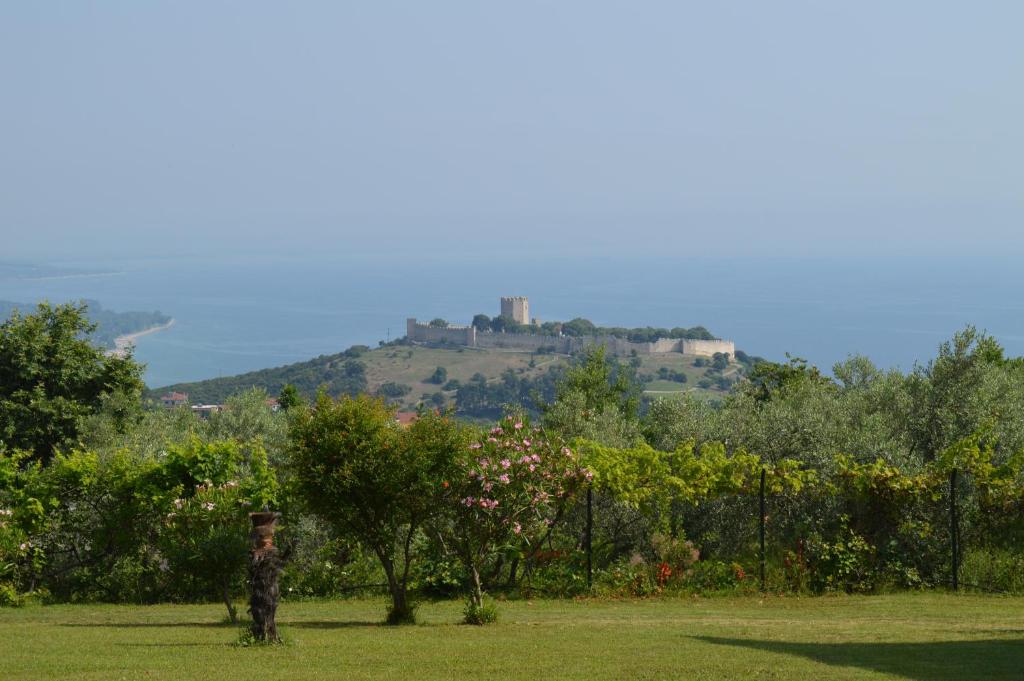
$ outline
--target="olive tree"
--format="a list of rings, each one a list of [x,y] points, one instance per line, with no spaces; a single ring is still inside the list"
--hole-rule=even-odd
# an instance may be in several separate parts
[[[376,555],[384,571],[392,601],[387,619],[392,624],[414,622],[414,607],[408,595],[414,536],[438,509],[443,480],[449,479],[456,455],[466,447],[467,437],[463,428],[443,414],[425,414],[405,430],[396,422],[394,411],[382,401],[363,395],[335,400],[321,392],[313,408],[304,411],[292,422],[290,436],[290,464],[297,493],[310,510],[335,526],[339,532],[360,542]]]

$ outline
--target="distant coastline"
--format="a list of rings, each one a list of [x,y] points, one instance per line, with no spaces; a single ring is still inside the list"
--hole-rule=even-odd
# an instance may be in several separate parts
[[[172,317],[167,323],[149,327],[140,331],[121,335],[114,339],[115,348],[107,351],[108,355],[113,356],[124,357],[130,348],[134,347],[136,340],[143,336],[159,332],[168,329],[174,325],[175,321]]]

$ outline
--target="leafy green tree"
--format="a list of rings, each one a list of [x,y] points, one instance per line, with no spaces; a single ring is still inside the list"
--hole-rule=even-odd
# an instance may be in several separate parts
[[[447,328],[450,324],[442,318],[435,318],[429,322],[429,326],[437,328]]]
[[[488,315],[482,314],[475,314],[471,323],[478,331],[487,331],[491,330],[491,319]]]
[[[278,402],[282,410],[287,411],[292,408],[303,405],[303,399],[297,388],[292,384],[288,383],[281,390],[278,397]]]
[[[431,376],[426,379],[426,382],[438,385],[442,385],[446,383],[448,379],[448,373],[446,367],[438,366],[432,374]]]
[[[1001,411],[1005,412],[1005,405],[1000,405],[996,393],[997,375],[1004,371],[1003,350],[993,338],[969,326],[939,347],[938,356],[924,366],[917,366],[908,378],[907,385],[910,396],[909,431],[914,450],[923,460],[930,460],[947,447],[977,431],[987,420],[995,420]]]
[[[586,437],[608,444],[626,446],[640,436],[638,417],[640,385],[635,379],[635,370],[621,364],[607,354],[604,346],[591,346],[584,350],[556,385],[554,401],[543,408],[545,427],[567,438]]]
[[[34,314],[24,315],[16,312],[0,326],[0,441],[9,448],[30,450],[36,460],[49,461],[58,449],[73,445],[80,437],[84,420],[106,408],[116,428],[127,424],[138,415],[142,387],[142,367],[129,356],[108,355],[91,343],[88,337],[96,328],[85,319],[85,305],[67,304],[54,307],[42,302]],[[126,399],[112,399],[122,395]]]
[[[513,330],[517,325],[515,321],[511,316],[505,315],[501,315],[491,319],[491,330],[497,333]]]
[[[412,387],[408,385],[389,381],[381,385],[377,391],[377,395],[390,399],[398,399],[407,395],[412,391]]]
[[[572,336],[581,336],[594,334],[596,329],[595,325],[589,320],[582,318],[575,318],[567,322],[562,325],[562,331],[565,335]]]
[[[384,571],[392,601],[387,620],[391,623],[413,622],[414,608],[409,596],[410,567],[413,559],[413,537],[437,510],[443,481],[450,479],[456,455],[467,445],[463,428],[444,415],[424,414],[407,429],[397,426],[393,410],[380,401],[364,396],[334,400],[321,392],[313,409],[301,412],[291,427],[291,469],[297,492],[311,511],[336,526],[340,534],[359,541],[376,555]]]

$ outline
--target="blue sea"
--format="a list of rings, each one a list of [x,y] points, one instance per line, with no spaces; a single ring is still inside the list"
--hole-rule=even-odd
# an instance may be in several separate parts
[[[907,370],[934,357],[938,345],[969,323],[989,332],[1013,355],[1024,355],[1024,272],[1013,259],[899,258],[613,258],[505,257],[495,256],[445,260],[398,255],[385,258],[236,257],[232,259],[189,257],[50,263],[43,270],[0,265],[0,299],[28,302],[91,298],[114,310],[160,310],[176,319],[173,328],[140,338],[135,356],[147,365],[146,379],[150,387],[227,375],[299,361],[403,335],[407,316],[467,323],[475,313],[497,315],[501,295],[529,295],[532,314],[544,320],[584,317],[605,326],[703,326],[750,354],[782,361],[787,353],[804,358],[825,369],[852,354],[865,354],[879,365]]]

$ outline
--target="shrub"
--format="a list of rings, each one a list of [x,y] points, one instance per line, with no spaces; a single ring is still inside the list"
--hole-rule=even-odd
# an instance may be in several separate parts
[[[517,417],[509,417],[464,449],[450,480],[444,480],[446,514],[440,527],[448,545],[462,563],[470,579],[470,604],[476,608],[483,607],[482,571],[485,565],[500,548],[520,546],[534,547],[539,545],[562,515],[567,501],[581,483],[590,479],[591,473],[580,465],[574,452]]]
[[[425,382],[438,385],[442,385],[446,383],[448,379],[448,373],[446,367],[438,366],[432,374],[427,378]]]
[[[483,625],[496,622],[498,618],[498,611],[496,605],[488,600],[478,604],[471,601],[466,603],[464,610],[464,623],[472,625]]]

